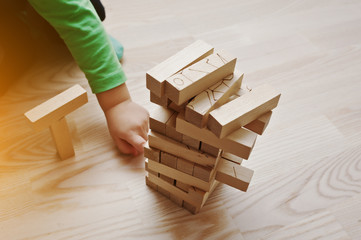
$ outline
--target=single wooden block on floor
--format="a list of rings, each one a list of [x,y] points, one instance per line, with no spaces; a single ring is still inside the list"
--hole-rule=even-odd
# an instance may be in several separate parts
[[[66,119],[65,120],[65,117],[57,121],[54,121],[50,126],[50,130],[57,149],[59,155],[61,159],[66,159],[71,157],[75,155],[75,152],[73,147],[71,135],[68,126]]]
[[[244,128],[245,128],[258,134],[261,135],[263,134],[265,130],[268,125],[271,118],[272,112],[273,111],[269,111],[261,116],[255,120],[244,126]]]
[[[231,134],[224,138],[220,139],[215,136],[209,129],[205,128],[200,128],[188,122],[184,118],[184,114],[179,113],[177,117],[176,127],[177,131],[183,134],[199,140],[203,143],[206,143],[217,148],[222,149],[227,152],[229,152],[244,159],[248,159],[253,148],[257,137],[257,134],[249,131],[245,129],[241,128],[235,131]]]
[[[146,87],[158,97],[162,97],[164,94],[164,83],[165,79],[198,61],[208,56],[213,53],[213,47],[203,41],[198,40],[164,61],[154,67],[146,73]]]
[[[86,90],[77,84],[70,88],[64,91],[50,99],[37,106],[25,113],[26,118],[27,118],[33,127],[37,130],[41,130],[49,127],[52,123],[61,119],[67,115],[80,107],[85,104],[88,100]]]
[[[207,123],[209,112],[227,102],[231,95],[235,93],[240,89],[243,77],[243,73],[236,70],[234,73],[224,78],[219,82],[210,87],[193,98],[187,105],[185,109],[185,119],[190,122],[199,127],[205,127]]]
[[[51,133],[57,149],[59,155],[61,159],[66,159],[75,155],[71,137],[65,116],[78,108],[83,105],[88,101],[86,90],[77,84],[52,98],[35,107],[24,114],[32,126],[37,130],[41,130],[45,128],[50,128]]]
[[[150,147],[153,147],[162,151],[167,152],[174,155],[204,166],[214,166],[216,162],[216,158],[212,156],[205,154],[198,150],[195,150],[185,145],[163,135],[152,131],[151,130],[148,136],[149,142]]]
[[[165,95],[173,102],[178,105],[182,105],[192,98],[206,89],[229,75],[233,73],[235,66],[236,62],[236,58],[230,56],[226,53],[222,51],[219,51],[194,64],[175,74],[166,79],[165,86]]]
[[[280,93],[270,86],[265,84],[259,87],[253,89],[249,92],[233,100],[210,112],[209,118],[207,126],[218,138],[223,138],[241,127],[246,125],[255,120],[264,114],[270,111],[275,108],[278,104],[280,97]]]
[[[223,159],[221,159],[219,164],[220,164],[215,177],[217,181],[218,181],[233,187],[242,191],[247,191],[248,187],[253,175],[253,170],[244,167]]]

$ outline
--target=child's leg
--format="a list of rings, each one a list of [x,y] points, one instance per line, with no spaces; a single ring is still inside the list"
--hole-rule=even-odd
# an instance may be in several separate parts
[[[105,21],[104,20],[106,16],[104,7],[100,0],[90,0],[96,11],[101,21]],[[121,60],[123,56],[124,50],[124,48],[120,42],[110,35],[109,36],[116,54],[119,60]]]

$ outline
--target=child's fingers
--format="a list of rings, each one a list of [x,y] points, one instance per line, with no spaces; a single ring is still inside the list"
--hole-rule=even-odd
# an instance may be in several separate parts
[[[130,145],[131,144],[139,153],[143,153],[144,149],[144,145],[146,142],[146,140],[144,138],[137,134],[134,134],[130,135],[128,139],[126,139]]]
[[[122,153],[127,154],[131,154],[135,155],[136,151],[137,152],[135,148],[132,145],[125,141],[119,138],[116,138],[115,141],[118,148]]]

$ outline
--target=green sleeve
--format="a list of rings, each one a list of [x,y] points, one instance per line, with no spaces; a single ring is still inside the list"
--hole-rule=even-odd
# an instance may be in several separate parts
[[[85,74],[88,80],[93,93],[99,93],[116,87],[124,83],[126,79],[125,75],[115,53],[110,40],[101,22],[89,0],[28,0],[35,10],[53,26],[65,42],[71,53],[81,69]]]

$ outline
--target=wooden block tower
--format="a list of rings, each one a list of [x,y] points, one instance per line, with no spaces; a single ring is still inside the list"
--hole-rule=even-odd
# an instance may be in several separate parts
[[[146,85],[150,92],[150,101],[158,105],[151,113],[150,122],[149,144],[145,149],[146,184],[162,194],[180,206],[195,214],[202,208],[209,196],[220,182],[246,192],[254,171],[241,165],[244,159],[248,159],[255,144],[257,136],[263,134],[272,114],[272,110],[278,105],[280,93],[268,85],[263,85],[250,90],[241,87],[243,75],[236,67],[236,58],[221,50],[215,50],[211,45],[199,40],[190,45],[148,71],[146,75]]]

